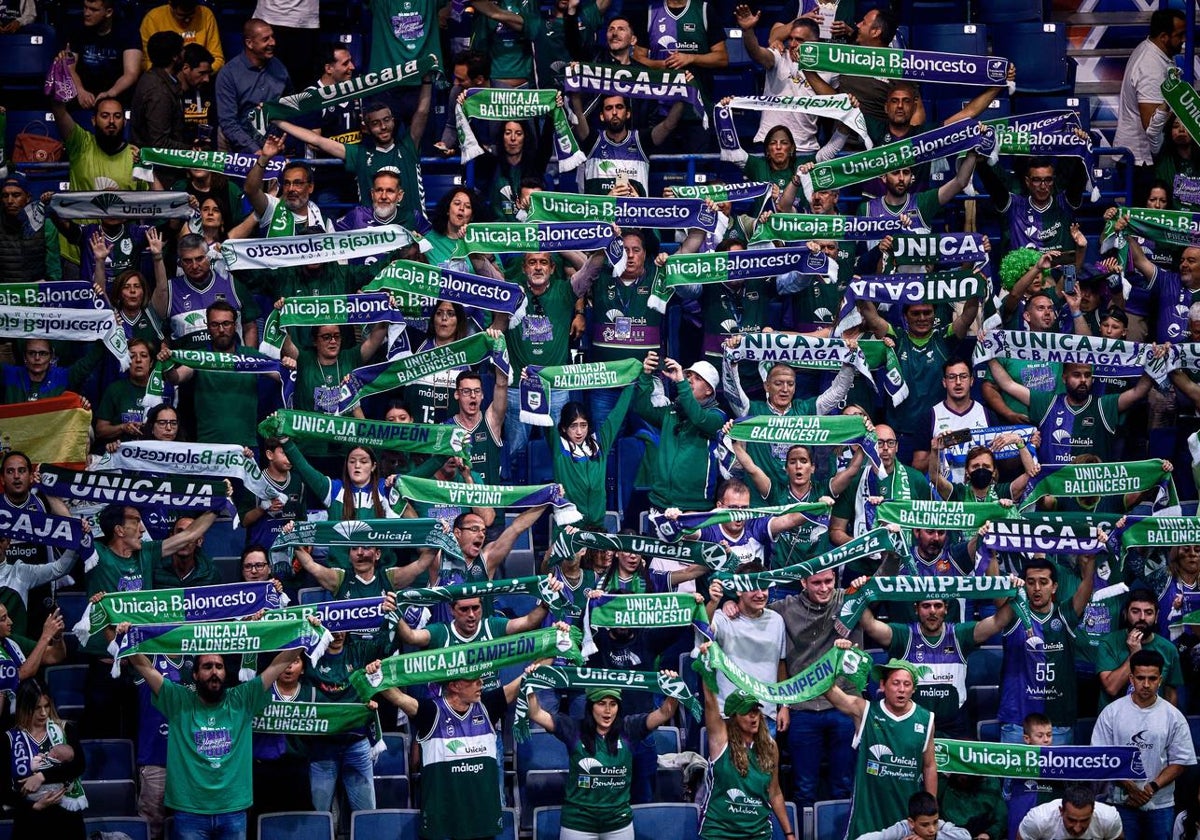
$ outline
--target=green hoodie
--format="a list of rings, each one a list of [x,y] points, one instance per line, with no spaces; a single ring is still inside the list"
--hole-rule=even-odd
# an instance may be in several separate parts
[[[720,477],[714,453],[719,432],[729,418],[714,398],[698,404],[685,378],[680,384],[678,398],[668,406],[654,406],[651,402],[653,387],[651,378],[643,373],[636,384],[635,411],[644,419],[661,430],[659,447],[651,464],[652,484],[650,494],[650,502],[659,509],[676,507],[684,511],[706,511],[712,508],[715,489]]]

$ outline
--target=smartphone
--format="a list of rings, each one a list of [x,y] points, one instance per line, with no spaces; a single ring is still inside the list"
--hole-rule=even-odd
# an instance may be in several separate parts
[[[629,177],[625,174],[619,174],[616,178],[615,182],[615,186],[629,186]]]
[[[1065,265],[1061,267],[1061,271],[1063,278],[1063,289],[1065,294],[1072,295],[1076,294],[1077,280],[1075,265]]]
[[[1059,267],[1068,265],[1073,266],[1076,258],[1076,252],[1073,250],[1060,252],[1058,256],[1052,258],[1052,267]]]
[[[973,438],[971,429],[962,429],[943,433],[942,435],[943,445],[947,447],[954,446],[970,442]]]

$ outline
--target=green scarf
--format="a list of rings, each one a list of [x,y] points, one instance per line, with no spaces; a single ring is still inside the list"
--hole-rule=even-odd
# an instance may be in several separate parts
[[[1098,464],[1068,464],[1046,467],[1029,483],[1020,501],[1022,508],[1030,507],[1045,496],[1083,498],[1143,492],[1166,483],[1166,497],[1169,503],[1177,502],[1171,473],[1163,469],[1161,459],[1150,459],[1141,461]]]
[[[1161,93],[1175,115],[1194,142],[1200,143],[1200,98],[1193,87],[1182,79],[1178,67],[1170,67],[1161,85]]]
[[[870,603],[875,601],[912,602],[935,599],[949,600],[958,599],[978,599],[1019,598],[1023,590],[1013,584],[1007,575],[981,576],[944,575],[940,576],[874,576],[856,590],[847,593],[838,618],[835,623],[840,631],[848,631],[856,626],[863,612]]]
[[[579,628],[571,628],[569,633],[563,633],[554,626],[498,639],[491,639],[448,647],[390,656],[382,661],[380,670],[370,677],[361,669],[351,674],[350,682],[364,702],[385,689],[428,683],[440,683],[462,679],[473,679],[485,673],[543,658],[565,658],[576,664],[582,663],[579,647],[581,636]]]
[[[640,628],[686,627],[698,622],[707,623],[707,616],[702,602],[697,601],[695,593],[619,593],[588,600],[583,617],[583,656],[589,657],[598,651],[593,636],[593,627],[633,629]]]
[[[317,85],[283,97],[276,101],[263,103],[261,133],[265,133],[265,124],[275,120],[291,120],[302,115],[320,112],[325,109],[345,102],[375,99],[379,94],[398,86],[415,86],[420,84],[423,77],[432,71],[440,69],[436,55],[430,54],[397,65],[357,75],[346,81],[330,85]]]
[[[761,590],[775,584],[785,584],[803,580],[816,574],[845,565],[852,562],[886,553],[906,554],[909,549],[902,532],[895,532],[883,527],[869,531],[830,551],[794,565],[755,573],[741,574],[717,573],[716,578],[728,592],[744,592]]]
[[[297,619],[288,621],[226,621],[147,625],[135,625],[108,646],[108,651],[114,658],[112,674],[115,679],[119,674],[120,659],[137,654],[155,655],[214,654],[240,654],[303,649],[315,663],[332,640],[331,634],[319,626],[314,626],[307,620]]]
[[[465,583],[453,585],[403,589],[395,593],[398,604],[430,606],[462,599],[516,593],[534,595],[547,604],[556,615],[579,612],[560,591],[556,591],[549,586],[549,576],[536,576]]]
[[[714,571],[730,571],[738,566],[739,560],[722,545],[694,540],[671,542],[652,537],[606,534],[587,531],[568,532],[560,529],[551,548],[550,562],[555,565],[570,559],[576,550],[583,549],[633,553],[643,557],[671,559],[678,562],[702,565]]]
[[[395,505],[401,498],[428,504],[465,507],[516,508],[533,508],[548,504],[553,506],[556,523],[561,525],[572,524],[582,518],[575,506],[563,496],[561,485],[552,484],[522,486],[471,484],[405,476],[396,479],[391,500]]]
[[[1101,249],[1106,250],[1117,248],[1121,265],[1127,264],[1127,235],[1131,234],[1147,238],[1157,243],[1178,248],[1200,246],[1200,232],[1196,224],[1197,215],[1187,211],[1160,210],[1145,208],[1118,207],[1118,216],[1106,221],[1102,234]],[[1115,220],[1122,215],[1128,219],[1127,229],[1118,233],[1115,229]]]
[[[319,440],[391,451],[428,453],[436,456],[470,458],[470,434],[457,426],[440,424],[397,423],[332,415],[287,409],[280,409],[259,423],[258,432],[263,438],[282,437],[304,440]]]
[[[716,672],[722,673],[739,689],[765,704],[791,706],[817,699],[823,695],[842,677],[848,679],[859,693],[866,687],[872,665],[872,658],[861,650],[833,647],[807,669],[783,682],[767,683],[748,674],[732,660],[727,657],[716,642],[711,642],[701,657],[693,662],[693,667],[701,676],[710,691],[717,693]]]
[[[537,191],[530,194],[529,222],[564,222],[597,221],[616,224],[624,228],[646,228],[685,230],[698,228],[714,234],[719,228],[718,214],[699,199],[628,197]]]
[[[555,90],[517,89],[509,88],[472,88],[466,91],[464,100],[454,108],[462,160],[464,164],[483,154],[484,150],[474,135],[469,120],[476,119],[497,121],[520,120],[551,114],[554,128],[554,143],[560,172],[572,171],[585,161],[586,157],[580,149],[571,130],[566,112],[558,103],[562,92]]]
[[[370,545],[378,547],[416,548],[421,547],[434,548],[461,560],[461,550],[453,536],[446,532],[440,520],[429,518],[385,518],[381,519],[327,520],[312,520],[294,523],[292,530],[279,533],[271,547],[272,550],[281,550],[296,546],[343,546]]]
[[[851,216],[816,214],[773,213],[757,226],[751,238],[752,242],[770,241],[847,240],[864,240],[881,239],[888,235],[898,235],[909,229],[897,218],[867,218]]]
[[[865,419],[857,416],[841,416],[759,415],[745,418],[734,423],[730,428],[729,437],[735,440],[751,442],[814,445],[846,445],[859,443],[868,437],[872,440],[876,439],[875,433],[867,431]]]
[[[633,385],[638,379],[643,370],[642,361],[635,359],[614,361],[526,368],[520,384],[521,407],[519,417],[522,423],[547,427],[554,426],[554,421],[550,413],[554,390],[588,390],[604,388],[621,388]]]
[[[72,630],[83,645],[90,637],[107,627],[128,621],[132,624],[165,624],[244,618],[262,610],[279,606],[280,600],[273,581],[266,581],[164,589],[109,592],[92,603]]]
[[[253,718],[252,729],[253,733],[293,735],[332,735],[357,731],[366,728],[376,734],[381,731],[376,711],[371,709],[364,703],[336,703],[289,701],[271,701]]]
[[[830,509],[829,505],[822,503],[810,503],[796,502],[791,504],[745,509],[716,509],[706,512],[682,513],[674,521],[662,515],[651,515],[651,520],[659,529],[659,533],[665,533],[670,539],[681,533],[695,533],[709,526],[735,522],[744,522],[759,518],[801,513],[813,523],[827,527],[827,519]]]
[[[681,678],[668,676],[665,672],[652,672],[565,666],[542,665],[525,676],[515,704],[514,737],[519,743],[528,740],[530,734],[528,718],[528,694],[537,690],[571,690],[584,692],[595,689],[615,689],[621,691],[642,691],[674,698],[698,721],[702,715],[701,704]]]
[[[910,499],[906,501],[886,501],[878,506],[877,515],[880,520],[894,523],[906,528],[919,528],[943,530],[975,531],[987,521],[1015,517],[1014,509],[992,502],[947,502]]]
[[[1165,547],[1200,544],[1200,517],[1162,516],[1150,516],[1139,518],[1127,525],[1120,533],[1120,542],[1123,549],[1148,546]]]

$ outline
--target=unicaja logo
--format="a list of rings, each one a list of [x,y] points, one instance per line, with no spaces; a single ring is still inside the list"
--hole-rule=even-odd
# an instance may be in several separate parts
[[[816,68],[819,58],[818,45],[813,43],[806,43],[801,45],[798,58],[800,67],[805,68]]]
[[[359,520],[347,520],[336,523],[333,527],[336,532],[347,540],[353,539],[354,535],[371,530],[371,526],[368,524]]]

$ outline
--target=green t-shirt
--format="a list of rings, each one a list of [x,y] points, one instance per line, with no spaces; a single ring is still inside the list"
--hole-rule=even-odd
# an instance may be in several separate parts
[[[997,359],[1000,364],[1013,380],[1027,387],[1031,392],[1036,392],[1053,394],[1061,384],[1062,364],[1054,362],[1028,361],[1009,359]],[[1023,414],[1027,411],[1025,406],[1006,393],[1001,392],[1006,406],[1016,413]],[[990,371],[987,378],[992,379]]]
[[[773,170],[762,155],[752,155],[747,158],[742,170],[746,180],[750,182],[765,182],[778,187],[781,192],[786,189],[794,173],[794,167],[780,170]]]
[[[404,194],[398,208],[396,222],[410,229],[416,229],[416,219],[423,215],[424,190],[420,172],[419,154],[407,131],[397,122],[398,129],[393,146],[385,152],[375,146],[374,141],[364,138],[363,142],[345,147],[345,170],[354,174],[359,186],[359,202],[365,206],[371,206],[370,197],[374,176],[381,168],[388,166],[397,168],[401,176],[401,187]],[[437,31],[434,27],[434,36],[436,41]]]
[[[514,373],[529,365],[550,366],[568,364],[570,359],[569,351],[570,329],[577,298],[568,280],[557,274],[551,276],[548,286],[540,296],[532,294],[524,275],[517,281],[526,294],[526,315],[520,324],[510,328],[505,334],[510,360]]]
[[[336,414],[342,379],[356,368],[363,364],[360,350],[357,346],[341,349],[333,365],[322,365],[319,361],[315,350],[301,350],[296,364],[297,378],[294,396],[294,408],[298,410]],[[305,446],[311,452],[316,448]]]
[[[523,28],[518,30],[480,14],[476,14],[471,43],[472,48],[488,53],[491,57],[491,79],[518,79],[532,81],[534,69],[533,56],[533,45],[542,43],[545,31],[538,5],[530,0],[499,0],[497,4],[501,10],[522,17]]]
[[[771,828],[769,820],[771,775],[760,767],[756,752],[748,751],[747,773],[744,777],[739,774],[727,746],[716,759],[710,761],[709,770],[711,785],[707,804],[702,814],[698,835],[705,840],[757,840],[771,837]]]
[[[371,28],[372,42],[370,71],[375,72],[431,54],[437,58],[439,67],[443,67],[438,12],[446,4],[446,0],[374,0],[371,4]]]
[[[250,374],[196,370],[193,377],[197,410],[197,441],[201,443],[233,443],[252,448],[257,445],[258,403],[258,376]],[[254,353],[253,349],[242,345],[233,350],[238,353]]]
[[[1173,644],[1155,631],[1149,641],[1143,643],[1142,650],[1154,650],[1163,657],[1165,663],[1159,692],[1161,696],[1163,687],[1181,688],[1184,683],[1179,652]],[[1116,629],[1105,635],[1100,642],[1096,663],[1096,674],[1117,670],[1130,656],[1127,641],[1128,630],[1124,629]],[[1101,710],[1114,701],[1105,690],[1100,690],[1098,709]]]
[[[258,677],[225,691],[220,703],[206,704],[193,690],[166,680],[153,700],[154,706],[167,718],[171,732],[167,745],[165,805],[173,810],[199,814],[220,814],[246,810],[253,804],[251,722],[269,701],[270,695]]]
[[[102,396],[95,417],[117,425],[127,422],[142,423],[146,414],[140,402],[146,393],[146,387],[133,384],[129,379],[123,378],[115,381],[106,388]]]

